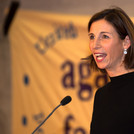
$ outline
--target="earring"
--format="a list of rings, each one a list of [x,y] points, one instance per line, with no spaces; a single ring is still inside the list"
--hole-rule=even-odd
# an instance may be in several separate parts
[[[127,52],[127,49],[124,49],[124,53],[126,56]]]

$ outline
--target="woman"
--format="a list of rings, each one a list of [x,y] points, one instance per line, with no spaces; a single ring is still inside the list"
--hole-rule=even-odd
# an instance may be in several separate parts
[[[90,49],[92,53],[89,57],[90,63],[91,61],[91,66],[95,69],[99,69],[100,71],[105,72],[109,75],[111,81],[106,85],[102,88],[98,89],[95,95],[93,114],[91,123],[90,134],[134,134],[134,26],[132,22],[126,13],[122,9],[115,7],[116,8],[106,9],[97,13],[91,18],[88,24],[89,44]]]

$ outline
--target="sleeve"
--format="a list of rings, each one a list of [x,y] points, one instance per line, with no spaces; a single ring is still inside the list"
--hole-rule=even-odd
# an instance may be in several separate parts
[[[98,113],[97,113],[99,110],[99,99],[100,89],[98,89],[95,94],[94,101],[93,109],[92,120],[90,126],[90,134],[94,134],[95,132],[94,133],[95,129],[96,117]]]

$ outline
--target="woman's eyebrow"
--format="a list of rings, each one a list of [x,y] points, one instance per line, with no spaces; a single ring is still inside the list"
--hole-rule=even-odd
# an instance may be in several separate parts
[[[88,36],[93,35],[95,34],[92,33],[88,33]]]
[[[103,31],[101,32],[100,33],[100,34],[104,34],[105,33],[113,35],[111,34],[113,33]],[[88,33],[88,35],[94,35],[94,33]]]
[[[112,36],[112,33],[103,31],[99,34],[108,33],[106,34],[111,34]]]

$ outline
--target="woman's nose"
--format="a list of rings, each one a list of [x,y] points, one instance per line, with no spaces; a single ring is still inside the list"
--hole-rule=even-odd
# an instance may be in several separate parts
[[[94,40],[93,43],[93,49],[99,49],[101,47],[101,43],[99,38],[98,38]]]

